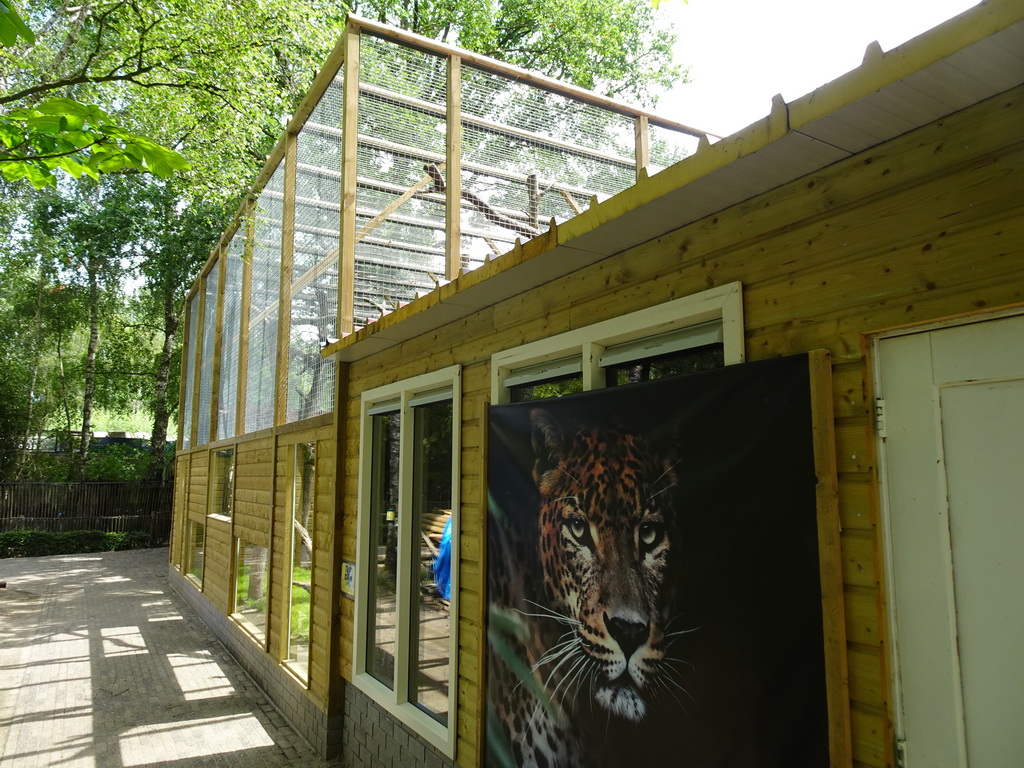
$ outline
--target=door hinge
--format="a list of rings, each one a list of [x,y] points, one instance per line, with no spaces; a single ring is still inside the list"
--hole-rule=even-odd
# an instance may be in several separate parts
[[[885,403],[884,399],[879,398],[875,400],[874,412],[875,410],[875,426],[878,437],[883,439],[887,438],[886,423]]]
[[[906,741],[903,739],[897,739],[895,743],[895,754],[896,768],[907,768],[906,745]]]

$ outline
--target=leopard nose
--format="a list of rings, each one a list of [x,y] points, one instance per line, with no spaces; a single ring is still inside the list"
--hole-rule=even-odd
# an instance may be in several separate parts
[[[617,616],[610,619],[606,613],[604,617],[606,627],[613,638],[618,642],[627,661],[637,649],[648,639],[650,625]]]

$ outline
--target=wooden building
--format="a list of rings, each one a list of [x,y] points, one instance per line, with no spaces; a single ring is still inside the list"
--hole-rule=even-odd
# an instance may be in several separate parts
[[[484,146],[455,138],[457,124],[508,137],[494,116],[473,113],[459,77],[508,77],[510,99],[524,83],[550,85],[405,35],[396,36],[440,78],[437,103],[341,72],[359,60],[358,36],[384,31],[357,20],[261,176],[250,208],[216,250],[190,298],[170,573],[172,582],[320,753],[352,765],[483,765],[486,759],[488,410],[538,382],[571,380],[583,391],[607,387],[609,367],[693,348],[711,350],[724,367],[806,353],[819,363],[816,436],[831,765],[1004,766],[1024,755],[1018,720],[1024,688],[1020,494],[1011,484],[1021,466],[1024,401],[1024,9],[1016,0],[989,0],[890,52],[869,45],[861,67],[789,104],[777,96],[769,116],[662,169],[650,158],[652,116],[599,102],[628,127],[636,184],[620,191],[594,189],[605,168],[569,171],[589,156],[566,139],[519,126],[529,144],[559,145],[572,160],[552,182],[550,167],[531,172],[463,156]],[[438,147],[395,150],[404,140],[371,137],[372,114],[343,109],[368,93],[447,126]],[[450,603],[423,592],[423,569],[448,514],[451,520]],[[419,165],[402,179],[367,180],[354,159],[377,152]],[[437,262],[406,260],[401,275],[385,275],[386,246],[404,238]],[[523,192],[488,198],[471,184],[502,178]],[[538,185],[562,208],[537,210]],[[341,163],[339,173],[308,159],[317,152]],[[568,89],[563,98],[592,107],[590,95]],[[550,220],[534,238],[501,225],[535,227]],[[433,240],[409,235],[416,227],[441,233]],[[374,234],[379,252],[355,253]],[[621,145],[626,132],[601,125]],[[434,170],[464,168],[437,181]],[[391,286],[368,290],[372,277]]]

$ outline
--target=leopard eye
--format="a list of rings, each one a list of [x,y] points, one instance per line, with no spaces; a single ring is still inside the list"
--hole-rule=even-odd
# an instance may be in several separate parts
[[[648,550],[652,549],[660,542],[664,535],[664,529],[661,523],[651,521],[640,524],[638,533],[640,542],[643,547]]]
[[[586,536],[588,529],[586,522],[579,515],[571,515],[567,521],[569,530],[572,536],[578,541],[582,543]]]

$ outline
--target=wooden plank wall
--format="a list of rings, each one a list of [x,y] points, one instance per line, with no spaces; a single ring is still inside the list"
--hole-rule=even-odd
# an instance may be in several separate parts
[[[267,547],[270,542],[270,516],[273,498],[273,473],[274,441],[271,436],[236,444],[235,492],[234,505],[234,535],[258,546]]]
[[[207,525],[203,594],[225,616],[231,608],[236,537],[261,546],[273,546],[267,651],[279,661],[284,655],[286,624],[284,580],[290,555],[287,549],[291,509],[292,445],[301,442],[315,442],[317,452],[315,475],[314,567],[311,632],[309,696],[326,712],[331,679],[329,674],[332,644],[335,531],[335,491],[336,459],[334,417],[330,415],[216,444],[218,448],[233,443],[236,457],[233,518],[207,516],[208,447],[179,455],[178,468],[186,477],[187,501],[176,502],[175,512]]]
[[[495,352],[734,281],[743,281],[747,355],[750,361],[826,348],[831,354],[853,742],[854,766],[886,766],[892,764],[884,602],[869,371],[862,338],[865,332],[1024,302],[1024,110],[1020,88],[732,208],[360,362],[351,364],[345,426],[343,558],[354,561],[360,392],[456,363],[463,366],[462,469],[458,763],[469,767],[480,763],[484,598],[485,416],[490,384],[490,356]],[[343,675],[351,671],[352,603],[346,600],[338,647]]]

